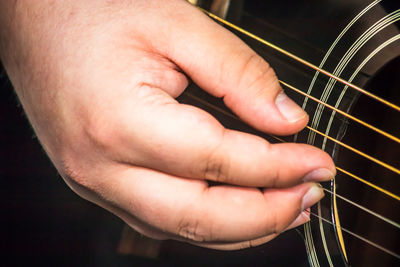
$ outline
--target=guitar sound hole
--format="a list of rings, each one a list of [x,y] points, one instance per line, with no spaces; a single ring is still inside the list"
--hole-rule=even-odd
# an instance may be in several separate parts
[[[397,253],[400,253],[400,231],[395,227],[357,208],[338,199],[338,206],[342,227],[347,229]],[[337,193],[396,222],[400,222],[400,212],[398,201],[345,175],[339,173],[336,179],[337,185]],[[399,169],[400,148],[397,143],[371,131],[357,123],[350,122],[343,142],[350,145]],[[396,173],[341,148],[337,164],[366,180],[398,195],[400,194],[400,181]],[[400,118],[395,111],[366,96],[361,96],[354,107],[352,115],[365,121],[395,136],[400,136]],[[397,259],[369,245],[363,241],[344,233],[345,242],[350,264],[354,266],[394,266],[399,263]],[[398,73],[400,66],[400,57],[397,57],[379,71],[368,83],[366,90],[371,92],[397,105],[400,105],[400,77]]]

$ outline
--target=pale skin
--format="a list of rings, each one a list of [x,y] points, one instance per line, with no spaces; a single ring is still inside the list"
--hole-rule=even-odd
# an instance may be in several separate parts
[[[308,120],[307,114],[283,94],[273,70],[267,63],[235,36],[214,22],[201,12],[183,0],[71,1],[0,1],[1,45],[1,58],[26,113],[43,147],[65,181],[76,193],[114,213],[139,232],[155,239],[174,239],[216,249],[239,249],[264,243],[286,230],[302,224],[310,219],[305,210],[324,197],[318,183],[333,178],[335,174],[334,163],[326,153],[314,147],[302,144],[270,144],[260,137],[227,129],[209,114],[196,107],[180,104],[175,100],[187,87],[189,78],[210,94],[222,98],[227,106],[246,123],[264,132],[279,135],[292,134],[304,128]],[[206,181],[217,181],[224,184],[210,187]]]

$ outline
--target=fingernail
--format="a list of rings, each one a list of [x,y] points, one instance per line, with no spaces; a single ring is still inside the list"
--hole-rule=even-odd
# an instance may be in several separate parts
[[[323,198],[324,194],[324,192],[321,186],[321,185],[314,183],[303,197],[302,202],[302,210],[309,208]]]
[[[325,168],[321,168],[312,171],[303,177],[303,181],[305,182],[320,181],[325,181],[333,179],[335,175],[329,170]]]
[[[282,92],[280,93],[279,93],[275,100],[275,103],[281,113],[286,119],[287,121],[291,123],[299,120],[307,116],[306,112],[292,100],[283,92]]]

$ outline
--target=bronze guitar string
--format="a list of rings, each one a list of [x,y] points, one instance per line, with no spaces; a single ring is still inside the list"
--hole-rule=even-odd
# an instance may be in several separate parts
[[[365,90],[320,68],[305,60],[247,31],[211,13],[200,8],[204,12],[212,18],[264,44],[289,57],[323,74],[344,84],[349,87],[354,89],[400,112],[400,107]],[[333,110],[346,117],[353,120],[374,131],[400,144],[400,139],[353,116],[333,107],[326,103],[307,94],[300,90],[284,82],[280,81],[281,84]],[[400,175],[400,170],[368,155],[316,130],[311,127],[307,126],[307,129],[323,136],[378,164]],[[399,228],[399,224],[356,203],[351,201],[328,190],[324,189],[326,191],[349,203],[374,216],[379,218],[392,225]],[[365,180],[341,168],[337,167],[338,170],[347,175],[397,200],[400,200],[400,197]],[[393,252],[369,240],[342,227],[340,227],[343,231],[399,259],[400,259],[400,255]],[[311,212],[310,214],[336,227],[336,224]],[[275,136],[271,136],[279,141],[285,141]],[[237,118],[228,112],[223,112],[227,115]]]
[[[400,144],[400,139],[390,134],[367,123],[351,115],[328,104],[306,93],[283,81],[279,80],[280,83],[290,89],[309,98],[350,119],[394,141]],[[209,16],[254,39],[277,50],[282,53],[299,61],[302,63],[306,62],[307,66],[311,65],[312,68],[325,74],[326,71],[282,49],[239,27],[207,11],[200,8],[202,10]],[[350,146],[339,141],[317,130],[307,126],[307,129],[325,137],[330,140],[335,142],[360,155],[367,158],[372,161],[396,173],[396,174],[400,174],[400,170],[390,165],[360,151],[355,149]],[[331,74],[335,80],[339,78]],[[347,85],[351,88],[353,86]]]
[[[375,163],[380,165],[385,168],[390,170],[398,174],[400,174],[400,170],[392,166],[365,153],[346,144],[336,139],[332,138],[332,137],[313,128],[309,126],[305,126],[307,127],[305,128],[316,133],[317,134],[322,136],[340,145],[341,146],[346,148],[357,154],[370,160],[371,161],[375,162]]]
[[[357,180],[387,195],[399,201],[400,201],[400,197],[391,192],[380,187],[370,182],[355,175],[341,168],[336,166],[336,169],[341,172],[351,177],[352,178]]]
[[[335,142],[344,147],[370,160],[394,172],[398,174],[400,174],[400,170],[386,163],[381,161],[350,146],[319,131],[309,126],[306,126],[306,128],[330,140]],[[280,83],[294,91],[304,96],[333,110],[341,114],[358,122],[360,120],[328,104],[298,89],[287,83],[280,80]],[[364,122],[361,121],[360,124],[364,125]],[[377,129],[376,131],[380,131],[382,130]],[[371,127],[375,128],[375,127],[370,125]],[[398,139],[399,138],[394,137],[394,138]]]
[[[400,107],[395,104],[388,101],[365,90],[341,78],[336,76],[329,72],[291,53],[263,39],[228,21],[219,17],[212,13],[199,7],[197,7],[201,10],[207,15],[213,19],[224,24],[225,25],[263,44],[303,64],[304,65],[309,67],[331,78],[336,80],[345,85],[358,91],[363,94],[368,96],[397,111],[400,111]]]
[[[353,120],[370,129],[400,144],[400,139],[390,134],[367,123],[359,119],[320,100],[302,91],[287,83],[280,80],[279,82],[283,85],[290,89],[311,99],[348,118]],[[222,19],[207,11],[202,9],[203,11],[211,17],[251,37],[256,40],[261,42],[297,60],[298,58],[303,64],[303,60],[307,63],[312,65],[311,67],[325,74],[323,70],[319,68],[304,60],[280,48],[241,28]],[[400,174],[400,170],[390,165],[362,152],[327,135],[317,130],[307,126],[307,129],[325,137],[330,140],[335,142],[360,155],[367,158],[372,161],[396,173],[396,174]]]
[[[399,224],[373,211],[346,198],[327,189],[323,188],[323,190],[327,192],[336,196],[346,202],[368,213],[373,216],[378,218],[398,228],[400,228]],[[353,174],[338,167],[336,169],[349,176],[359,181],[364,183],[373,188],[395,199],[400,201],[400,197],[363,179]],[[184,92],[185,95],[200,103],[213,109],[233,119],[241,121],[238,117],[202,99],[187,92]],[[393,256],[400,259],[400,255],[397,254],[351,231],[341,227],[343,231],[363,241]],[[330,224],[336,227],[336,224],[322,217],[311,212],[309,213],[325,222]],[[269,135],[280,142],[284,143],[285,141],[282,139],[273,135]]]
[[[400,224],[386,217],[367,208],[349,199],[329,190],[325,188],[323,188],[324,191],[329,193],[334,196],[339,198],[344,201],[364,211],[375,217],[380,219],[390,224],[399,229],[400,229]]]
[[[340,82],[345,85],[358,91],[398,111],[400,111],[400,107],[365,90],[341,78],[336,76],[325,70],[320,68],[309,62],[279,47],[249,32],[240,27],[225,20],[201,8],[198,8],[209,16],[217,21],[222,23],[227,26],[263,44],[268,46],[273,49],[317,71],[327,76]],[[353,116],[331,106],[321,101],[320,103],[329,108],[341,114],[382,135],[400,144],[400,139],[388,133],[365,122]],[[309,95],[298,89],[299,92],[306,95],[311,98]],[[283,83],[280,81],[282,84],[287,85],[287,83]],[[293,87],[289,87],[287,88],[293,89]]]
[[[354,85],[355,86],[348,85],[348,82],[340,78],[335,76],[324,70],[298,57],[275,45],[223,19],[205,10],[200,8],[204,12],[212,18],[254,39],[286,55],[316,70],[353,88],[357,90],[360,89],[362,93],[365,93],[366,91]],[[377,128],[365,122],[322,101],[280,80],[280,83],[296,92],[301,94],[337,112],[342,115],[347,117],[376,132],[400,144],[400,139]],[[400,174],[400,170],[371,156],[364,153],[319,131],[307,125],[307,129],[325,137],[354,152],[396,173],[396,174]],[[389,192],[385,190],[385,193],[398,200],[400,200],[400,198]],[[358,177],[354,175],[350,175],[354,178],[365,183],[365,180]],[[370,94],[371,97],[379,101],[379,97]],[[389,103],[395,107],[400,108],[394,104],[384,100],[383,102]],[[346,174],[350,173],[346,171]]]
[[[346,233],[355,237],[384,252],[398,259],[400,259],[400,255],[382,246],[355,233],[340,226],[341,230]],[[328,220],[310,211],[306,210],[304,211],[311,215],[312,215],[317,218],[318,218],[331,225],[335,227],[337,227],[337,225],[335,223]]]
[[[290,89],[300,94],[309,98],[318,103],[323,105],[328,108],[352,120],[376,132],[398,143],[400,143],[400,139],[386,132],[367,123],[347,113],[328,104],[306,93],[287,83],[280,80],[279,81],[280,83]],[[400,170],[397,170],[397,173],[400,174]]]
[[[376,185],[345,170],[341,168],[336,166],[336,169],[352,178],[357,180],[378,191],[398,201],[400,201],[400,197],[393,193]],[[213,109],[233,119],[241,121],[239,118],[232,114],[224,110],[209,103],[198,97],[186,92],[184,92],[185,95],[200,103]],[[339,144],[340,145],[344,144],[346,148],[347,147],[351,148],[351,151],[358,151],[358,150],[339,141],[329,136],[326,136],[331,140]],[[287,142],[282,139],[276,136],[268,134],[270,136],[278,141],[283,143]],[[322,134],[324,136],[326,135],[308,126],[308,129],[312,129],[314,131],[318,134]],[[360,155],[366,155],[366,154],[360,151],[359,152]],[[378,162],[380,160],[374,159]],[[368,156],[372,158],[374,157]]]

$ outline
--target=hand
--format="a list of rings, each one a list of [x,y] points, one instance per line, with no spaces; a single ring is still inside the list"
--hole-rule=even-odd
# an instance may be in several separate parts
[[[310,219],[304,211],[323,197],[323,191],[315,182],[328,180],[335,175],[334,164],[327,154],[311,146],[299,144],[270,144],[259,137],[225,128],[210,115],[196,107],[180,104],[174,99],[186,89],[189,77],[206,91],[223,99],[227,106],[243,120],[261,131],[281,135],[292,134],[302,129],[307,124],[308,116],[283,93],[271,67],[235,36],[215,23],[194,7],[182,0],[82,1],[44,1],[4,1],[0,5],[3,28],[1,34],[1,56],[10,78],[38,137],[52,161],[69,186],[81,196],[113,212],[138,231],[148,236],[159,239],[171,238],[217,249],[238,249],[267,242],[281,232],[306,222]],[[209,186],[207,181],[219,181],[225,185]]]

